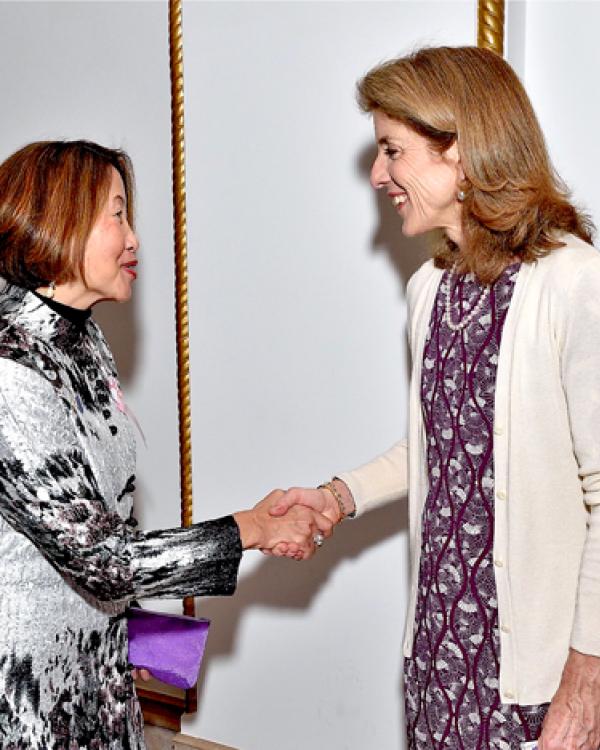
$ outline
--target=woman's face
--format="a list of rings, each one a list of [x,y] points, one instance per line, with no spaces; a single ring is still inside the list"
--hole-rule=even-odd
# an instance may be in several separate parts
[[[395,119],[390,118],[381,111],[376,110],[373,115],[378,152],[371,171],[371,184],[376,189],[385,189],[397,211],[403,220],[402,231],[407,236],[414,236],[433,229],[443,228],[450,238],[460,245],[462,208],[457,196],[460,182],[463,178],[456,143],[441,155],[431,149],[428,140]]]
[[[103,300],[127,301],[131,295],[133,282],[136,278],[137,259],[135,254],[139,246],[137,238],[129,224],[126,212],[126,194],[121,176],[116,169],[112,168],[112,175],[108,199],[93,227],[86,244],[84,255],[85,287],[86,307]]]

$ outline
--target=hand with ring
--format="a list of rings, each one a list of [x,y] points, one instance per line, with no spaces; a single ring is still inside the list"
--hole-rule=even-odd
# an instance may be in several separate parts
[[[330,483],[314,488],[292,487],[285,492],[274,495],[270,510],[270,514],[275,517],[285,517],[294,507],[306,507],[326,517],[334,525],[339,524],[346,516],[354,514],[356,509],[353,497],[348,487],[340,480],[336,478]],[[273,555],[295,557],[295,547],[282,543],[273,549],[264,553]],[[323,545],[323,541],[330,535],[323,536],[315,533],[313,540],[316,549]],[[328,488],[328,484],[334,485],[333,489]]]
[[[284,494],[282,490],[275,490],[258,503],[253,509],[233,514],[240,530],[240,536],[243,549],[259,549],[267,554],[280,557],[284,556],[297,560],[308,560],[332,533],[333,523],[328,517],[313,509],[299,505],[292,506],[284,515],[277,517],[270,514],[270,508],[281,499]]]

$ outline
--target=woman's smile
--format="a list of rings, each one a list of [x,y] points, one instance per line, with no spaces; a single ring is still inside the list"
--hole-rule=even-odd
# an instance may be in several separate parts
[[[406,191],[401,192],[389,193],[388,194],[394,207],[400,207],[404,205],[408,200],[408,195]]]

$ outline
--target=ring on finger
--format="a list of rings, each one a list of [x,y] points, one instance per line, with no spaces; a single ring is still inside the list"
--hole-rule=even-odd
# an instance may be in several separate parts
[[[323,545],[324,541],[324,537],[320,532],[316,532],[313,537],[313,541],[316,547],[320,547]]]

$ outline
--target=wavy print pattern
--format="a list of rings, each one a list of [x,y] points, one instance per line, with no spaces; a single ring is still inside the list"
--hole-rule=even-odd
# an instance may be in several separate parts
[[[446,322],[445,299],[449,291],[453,323],[468,315],[481,298],[482,287],[472,275],[457,277],[446,271],[438,290],[424,350],[421,395],[426,430],[429,489],[422,520],[422,547],[413,657],[405,664],[405,691],[408,734],[410,750],[440,749],[461,750],[510,750],[537,737],[548,705],[527,707],[501,705],[498,688],[499,658],[498,614],[492,556],[494,525],[493,423],[496,374],[501,334],[520,265],[511,265],[493,285],[478,315],[460,331],[452,331]]]

